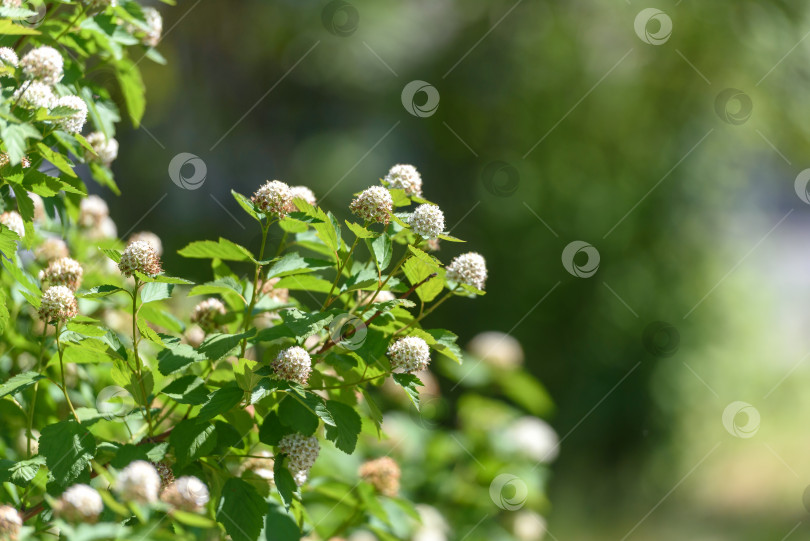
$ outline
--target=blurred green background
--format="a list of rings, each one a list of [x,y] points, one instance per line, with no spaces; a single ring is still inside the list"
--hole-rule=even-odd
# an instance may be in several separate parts
[[[466,246],[444,244],[437,255],[446,262],[463,250],[479,250],[488,260],[490,275],[485,298],[444,304],[426,324],[454,329],[464,343],[481,330],[509,331],[524,344],[527,367],[545,383],[558,408],[549,420],[563,440],[550,484],[549,538],[560,541],[609,539],[706,540],[810,539],[804,493],[810,481],[806,412],[810,411],[807,332],[809,210],[794,188],[794,179],[810,162],[807,157],[810,12],[804,2],[735,0],[712,2],[430,0],[401,2],[181,1],[176,8],[163,6],[165,67],[142,61],[149,102],[142,129],[118,133],[123,152],[113,167],[123,196],[105,194],[121,235],[148,228],[162,237],[170,274],[207,278],[209,269],[174,253],[192,240],[222,236],[247,244],[258,237],[231,197],[231,188],[248,195],[267,178],[311,186],[323,207],[345,218],[352,194],[376,183],[394,163],[412,163],[422,172],[426,197],[442,206],[453,234],[469,240]],[[174,185],[167,172],[169,161],[183,151],[203,159],[208,173],[203,187],[189,192]],[[440,95],[439,107],[429,116],[415,117],[403,106],[402,89],[414,79],[430,83]],[[580,239],[599,252],[599,269],[590,277],[576,277],[562,266],[563,248]],[[596,263],[581,252],[572,260],[580,269]],[[737,400],[752,405],[756,413],[733,406]]]

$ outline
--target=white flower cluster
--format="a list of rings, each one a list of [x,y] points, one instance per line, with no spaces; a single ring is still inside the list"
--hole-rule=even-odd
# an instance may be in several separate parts
[[[99,225],[101,221],[109,216],[109,208],[105,201],[99,196],[92,194],[83,199],[80,204],[79,224],[84,227],[94,227]]]
[[[388,224],[389,220],[389,216],[393,207],[393,200],[391,194],[385,187],[379,186],[372,186],[361,193],[350,203],[350,211],[367,222],[372,223],[381,223]]]
[[[142,231],[131,234],[127,244],[140,241],[144,241],[150,244],[154,249],[158,256],[162,256],[163,252],[163,247],[161,239],[154,233],[147,231]]]
[[[320,448],[317,438],[313,436],[307,437],[297,433],[285,435],[278,444],[278,451],[287,455],[288,459],[288,468],[291,472],[296,483],[300,486],[306,482],[310,470],[314,464],[319,454]]]
[[[44,108],[50,109],[56,105],[57,99],[50,86],[39,81],[33,81],[25,83],[14,92],[13,99],[19,102],[22,106],[33,109]]]
[[[199,511],[207,504],[210,498],[209,491],[206,485],[198,478],[194,476],[184,476],[179,478],[165,489],[160,496],[161,500],[178,509],[193,512]]]
[[[262,450],[257,453],[258,456],[250,458],[243,462],[241,468],[240,467],[241,472],[248,471],[252,471],[255,475],[272,483],[274,480],[274,460],[271,453],[266,450]]]
[[[46,268],[40,271],[39,276],[40,281],[53,286],[58,285],[65,286],[75,292],[81,284],[83,275],[83,269],[80,263],[72,258],[65,257],[56,260],[52,260]]]
[[[145,241],[136,241],[129,244],[122,253],[118,266],[121,273],[125,276],[131,276],[135,271],[151,276],[155,276],[161,272],[161,264],[160,259],[152,245]]]
[[[0,505],[0,540],[17,541],[23,523],[22,518],[15,508],[5,505]]]
[[[380,458],[368,461],[361,465],[359,472],[361,478],[371,484],[380,493],[389,497],[396,497],[399,491],[401,472],[399,465],[390,457],[385,456]]]
[[[69,108],[75,110],[75,112],[67,116],[57,120],[58,126],[68,133],[79,133],[82,129],[87,119],[88,111],[87,105],[81,97],[73,95],[61,97],[56,101],[56,106]]]
[[[35,256],[40,260],[49,261],[60,258],[69,257],[69,250],[64,240],[54,237],[47,237],[35,251]]]
[[[424,370],[427,368],[430,362],[430,349],[427,343],[423,339],[413,336],[410,336],[399,339],[389,346],[387,353],[393,370],[401,370],[409,373]]]
[[[67,287],[59,285],[50,287],[43,293],[39,310],[39,315],[46,323],[54,321],[63,322],[73,318],[78,314],[78,306],[76,298],[73,291]]]
[[[285,216],[289,212],[291,203],[293,198],[293,193],[287,184],[278,180],[273,180],[267,182],[257,190],[251,199],[256,206],[265,214],[274,215],[280,218]]]
[[[298,198],[302,199],[310,205],[315,206],[317,202],[316,198],[312,190],[305,186],[294,186],[289,188],[292,195],[292,199]]]
[[[0,63],[11,66],[17,67],[19,63],[18,57],[15,51],[9,47],[0,47]]]
[[[413,165],[405,164],[397,164],[390,168],[384,179],[391,188],[404,190],[409,195],[421,197],[422,193],[422,179],[420,174]]]
[[[131,463],[125,468],[119,474],[114,487],[115,492],[126,500],[130,500],[142,503],[152,503],[158,500],[158,497],[161,486],[161,478],[153,465],[148,462],[142,460],[138,460]]]
[[[22,239],[25,235],[25,229],[24,222],[20,214],[15,211],[8,211],[0,214],[0,224],[13,231]]]
[[[55,510],[58,515],[66,520],[73,522],[94,523],[98,520],[99,516],[103,511],[104,507],[102,499],[99,493],[93,488],[85,484],[76,484],[67,489],[62,495],[55,506]]]
[[[192,311],[190,319],[192,323],[195,323],[207,333],[212,332],[218,328],[217,320],[217,316],[226,314],[226,309],[223,303],[218,299],[213,297],[204,300],[196,305]]]
[[[148,29],[144,38],[143,39],[143,43],[151,47],[157,46],[161,39],[163,27],[163,19],[159,12],[155,8],[149,7],[144,7],[143,11]]]
[[[261,289],[261,293],[280,303],[287,303],[289,300],[289,289],[285,288],[278,288],[274,286],[282,279],[278,277],[275,277],[263,282]]]
[[[476,335],[470,342],[468,346],[469,351],[476,357],[499,369],[510,369],[521,365],[524,360],[524,353],[519,341],[510,335],[496,331],[488,331]]]
[[[115,138],[108,138],[104,133],[96,131],[90,134],[85,138],[97,156],[90,156],[90,159],[99,163],[106,165],[110,165],[117,157],[119,148],[119,144]]]
[[[481,255],[475,252],[468,252],[453,259],[446,269],[447,271],[446,275],[447,279],[457,282],[469,285],[483,291],[487,277],[486,261]]]
[[[62,56],[57,50],[52,47],[46,46],[40,46],[30,51],[22,57],[19,64],[25,76],[49,85],[54,85],[58,83],[62,80],[64,63]]]
[[[413,232],[425,239],[434,239],[443,233],[445,223],[443,213],[438,206],[430,204],[423,204],[418,206],[412,214],[409,220],[409,224]]]
[[[294,346],[281,351],[273,362],[272,367],[276,375],[282,379],[296,382],[302,385],[307,383],[311,370],[311,359],[309,353],[302,347]]]

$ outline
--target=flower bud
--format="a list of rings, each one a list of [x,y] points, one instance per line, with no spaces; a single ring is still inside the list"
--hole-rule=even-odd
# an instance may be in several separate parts
[[[161,272],[161,263],[155,249],[147,241],[135,241],[127,246],[121,256],[118,266],[119,269],[124,276],[131,276],[135,271],[151,276],[155,276]]]
[[[46,268],[40,271],[39,276],[40,281],[52,285],[60,285],[65,286],[75,292],[81,284],[83,275],[83,270],[81,264],[73,259],[65,257],[56,260],[52,260]]]
[[[65,286],[58,285],[48,288],[43,294],[39,310],[39,314],[42,320],[47,323],[54,321],[61,323],[73,318],[78,314],[78,304],[73,291]]]
[[[422,179],[420,174],[414,166],[406,164],[397,164],[390,169],[384,178],[390,188],[397,189],[401,189],[405,191],[407,195],[421,197],[422,193]]]
[[[148,462],[142,460],[138,460],[131,463],[121,471],[116,481],[114,489],[124,500],[132,500],[141,503],[152,503],[158,500],[158,496],[161,485],[161,478],[153,465]]]
[[[93,488],[84,484],[76,484],[67,489],[62,495],[55,506],[56,513],[61,517],[70,522],[95,523],[98,519],[104,508],[102,499],[98,492]]]

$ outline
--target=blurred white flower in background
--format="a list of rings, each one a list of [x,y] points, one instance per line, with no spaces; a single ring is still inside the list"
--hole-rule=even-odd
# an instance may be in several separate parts
[[[557,434],[549,424],[538,418],[530,416],[526,416],[518,419],[508,426],[501,441],[503,446],[540,462],[551,462],[559,455],[559,439]]]
[[[541,541],[545,536],[547,529],[547,522],[541,515],[529,510],[523,509],[514,514],[512,525],[513,535],[520,541]]]
[[[438,510],[431,506],[423,504],[416,504],[416,509],[419,514],[421,520],[421,524],[416,530],[412,538],[413,541],[446,541],[449,530],[449,526],[444,518]]]
[[[501,332],[495,331],[489,331],[478,334],[474,337],[468,345],[468,349],[471,354],[496,368],[514,368],[523,364],[524,360],[524,352],[518,340],[511,336]]]

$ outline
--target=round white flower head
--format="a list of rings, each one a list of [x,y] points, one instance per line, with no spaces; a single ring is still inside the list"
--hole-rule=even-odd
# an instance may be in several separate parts
[[[413,336],[409,336],[397,340],[389,346],[387,353],[393,370],[401,370],[409,373],[424,370],[427,368],[430,362],[430,349],[427,343],[423,339]]]
[[[0,540],[7,541],[17,541],[23,523],[22,518],[15,508],[5,505],[0,505]]]
[[[493,331],[489,331],[477,334],[471,341],[468,346],[469,351],[475,356],[493,366],[497,368],[504,369],[514,368],[521,365],[524,359],[524,352],[518,340],[511,336],[501,332]]]
[[[65,257],[56,260],[52,260],[46,268],[40,271],[39,276],[40,281],[52,285],[60,285],[65,286],[75,292],[81,284],[83,275],[83,269],[80,263],[73,259]]]
[[[287,455],[288,459],[288,468],[291,472],[296,482],[299,486],[306,482],[309,471],[314,464],[318,456],[320,450],[320,446],[316,437],[312,436],[308,437],[297,433],[286,435],[281,439],[277,447],[279,452]]]
[[[65,242],[61,239],[53,237],[46,238],[41,245],[35,249],[35,256],[40,260],[49,261],[61,258],[69,257],[69,251]]]
[[[409,224],[413,232],[425,239],[434,239],[443,233],[445,223],[443,213],[438,206],[430,204],[422,204],[417,207],[410,217]]]
[[[206,338],[206,332],[198,326],[194,325],[188,327],[185,337],[188,344],[197,349]]]
[[[9,47],[0,47],[0,63],[12,66],[17,67],[19,63],[18,57],[15,51]]]
[[[523,416],[512,423],[506,428],[504,440],[508,445],[520,453],[538,462],[551,463],[559,454],[559,439],[557,434],[551,426],[541,419],[530,416]]]
[[[278,288],[274,286],[282,279],[278,277],[275,277],[263,282],[261,290],[262,294],[266,295],[277,302],[286,304],[289,300],[289,289],[285,288]]]
[[[161,39],[163,27],[163,21],[162,17],[158,11],[151,7],[144,7],[142,11],[144,15],[148,29],[147,33],[143,39],[143,43],[151,47],[157,46]]]
[[[255,454],[259,455],[248,459],[241,464],[240,472],[248,471],[249,470],[259,477],[272,483],[274,480],[274,461],[270,452],[266,450],[262,450]]]
[[[82,199],[80,206],[79,225],[86,227],[92,227],[96,226],[109,216],[109,209],[105,201],[100,197],[94,194]]]
[[[61,54],[54,48],[47,46],[40,46],[30,51],[22,57],[19,64],[25,76],[31,79],[34,79],[46,84],[53,85],[59,83],[63,76],[63,59]]]
[[[57,99],[49,85],[38,81],[33,81],[25,83],[15,91],[13,99],[18,101],[22,106],[33,109],[46,108],[51,109],[57,104]]]
[[[190,319],[192,323],[195,323],[207,333],[214,332],[219,326],[216,320],[218,315],[226,315],[226,309],[223,303],[218,299],[213,297],[204,300],[196,305],[192,311]]]
[[[546,537],[547,529],[547,522],[542,516],[532,511],[526,509],[522,509],[514,514],[512,520],[512,531],[517,541],[541,541]]]
[[[361,193],[350,203],[350,211],[367,222],[374,223],[382,223],[387,224],[389,221],[389,215],[393,207],[393,200],[389,191],[385,187],[379,186],[372,186]]]
[[[408,195],[422,196],[422,179],[420,174],[413,165],[405,164],[397,164],[390,169],[384,179],[388,183],[390,188],[401,189],[405,191]]]
[[[475,252],[468,252],[453,259],[446,269],[447,271],[446,275],[447,279],[457,282],[469,285],[483,291],[487,277],[486,261],[481,255]]]
[[[117,228],[114,221],[108,216],[103,218],[100,222],[88,231],[88,237],[92,239],[117,238]]]
[[[67,489],[62,495],[55,507],[56,513],[61,517],[69,521],[74,522],[95,523],[98,519],[99,515],[103,512],[104,507],[102,499],[98,492],[93,488],[85,484],[76,484]]]
[[[129,239],[128,243],[139,241],[145,241],[149,243],[155,250],[158,256],[162,256],[163,252],[163,248],[161,239],[155,234],[151,232],[147,231],[140,231],[132,234]]]
[[[131,276],[135,271],[151,276],[158,275],[161,271],[161,264],[160,259],[155,250],[147,241],[136,241],[129,244],[122,253],[118,266],[121,273],[125,276]]]
[[[142,460],[138,460],[131,463],[121,471],[115,483],[114,490],[125,500],[131,500],[142,503],[152,503],[158,500],[159,491],[161,486],[161,478],[153,465],[148,462]]]
[[[393,300],[397,297],[391,291],[385,290],[379,291],[375,298],[374,295],[375,291],[366,291],[360,290],[356,292],[358,306],[364,306],[370,303],[373,298],[373,303],[385,302],[388,301]]]
[[[400,468],[396,462],[388,456],[385,456],[380,458],[368,461],[361,465],[359,472],[361,478],[371,484],[380,493],[389,497],[396,497],[399,491],[401,472]]]
[[[263,213],[280,217],[284,216],[289,212],[293,196],[291,189],[286,183],[278,180],[268,181],[257,190],[251,199],[255,205]]]
[[[86,137],[87,142],[91,145],[96,156],[89,155],[89,158],[93,161],[107,165],[111,164],[117,157],[119,145],[116,139],[112,138],[108,138],[101,132],[93,132]]]
[[[194,476],[183,476],[167,487],[160,496],[163,501],[178,509],[194,512],[203,508],[208,502],[210,498],[207,486],[198,478]]]
[[[49,287],[43,294],[39,311],[40,318],[47,323],[53,321],[63,322],[73,318],[78,314],[78,306],[76,298],[73,291],[67,287],[58,285],[58,286]]]
[[[18,434],[16,444],[17,449],[22,455],[27,456],[28,450],[28,437],[26,429],[21,429]],[[41,435],[39,431],[35,429],[31,429],[31,456],[39,454],[39,445],[38,441]],[[24,361],[25,365],[20,361],[21,357],[18,357],[18,365],[25,370],[33,369],[37,362],[35,357],[31,356],[31,358]]]
[[[29,192],[28,195],[31,200],[33,204],[34,209],[33,216],[34,221],[38,222],[42,222],[46,217],[46,213],[44,203],[41,197],[37,194]]]
[[[60,119],[56,122],[63,130],[69,133],[79,133],[82,129],[86,121],[88,112],[87,106],[84,100],[80,97],[71,95],[62,97],[57,100],[56,106],[61,107],[66,107],[77,110],[76,112],[66,117]]]
[[[317,202],[316,198],[313,191],[309,188],[305,186],[294,186],[290,188],[293,199],[298,198],[302,199],[310,205],[315,206]],[[293,210],[297,210],[294,207]]]
[[[13,231],[22,239],[25,235],[25,227],[24,222],[20,214],[15,211],[8,211],[0,214],[0,224]]]
[[[309,353],[302,347],[294,346],[281,351],[273,362],[272,367],[276,375],[285,380],[294,381],[302,385],[306,384],[311,372],[311,359]]]

